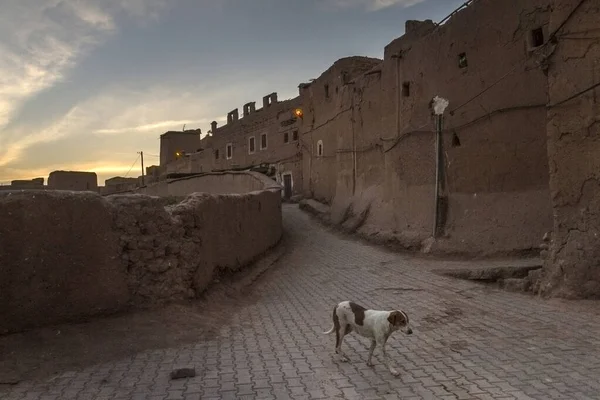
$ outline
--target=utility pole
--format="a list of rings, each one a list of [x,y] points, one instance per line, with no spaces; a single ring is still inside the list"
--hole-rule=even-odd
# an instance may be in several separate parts
[[[432,101],[432,106],[435,119],[435,178],[434,197],[435,197],[433,222],[433,239],[438,236],[440,204],[440,186],[443,182],[442,173],[442,161],[443,151],[442,147],[443,145],[442,134],[443,130],[442,126],[443,116],[445,110],[449,104],[448,100],[437,96]]]
[[[145,186],[144,177],[145,172],[144,167],[144,162],[143,151],[140,151],[139,154],[140,154],[141,162],[141,167],[142,173],[141,177],[142,181],[142,186]]]

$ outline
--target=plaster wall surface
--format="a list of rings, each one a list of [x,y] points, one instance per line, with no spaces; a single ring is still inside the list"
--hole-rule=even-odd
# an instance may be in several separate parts
[[[596,34],[600,17],[600,6],[597,1],[580,1],[555,0],[549,29],[556,34],[545,50],[548,55],[549,72],[548,77],[549,104],[547,128],[551,196],[554,213],[554,227],[549,251],[545,255],[541,292],[545,294],[573,298],[600,298],[600,140],[600,103],[598,99],[600,95],[600,40]]]

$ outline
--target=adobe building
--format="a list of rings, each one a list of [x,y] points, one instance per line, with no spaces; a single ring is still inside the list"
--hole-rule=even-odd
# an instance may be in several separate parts
[[[165,166],[170,163],[179,159],[184,154],[196,152],[200,147],[201,128],[196,130],[174,131],[168,131],[160,136],[160,165]]]
[[[12,180],[11,183],[10,187],[13,189],[43,189],[44,187],[44,178],[33,178],[35,179],[25,180]]]
[[[541,53],[548,69],[547,146],[550,168],[550,188],[554,219],[553,230],[548,251],[541,252],[545,258],[541,293],[570,298],[600,298],[600,140],[600,39],[597,34],[600,9],[597,2],[589,1],[555,0],[548,28],[548,40]]]
[[[317,79],[301,88],[300,95],[305,111],[305,124],[302,129],[304,194],[331,204],[333,223],[346,223],[364,235],[398,242],[408,248],[461,253],[498,254],[527,251],[539,248],[540,238],[552,225],[546,145],[546,77],[537,51],[547,35],[550,12],[550,0],[502,3],[491,0],[477,0],[453,15],[442,25],[427,21],[406,21],[406,33],[386,46],[383,61],[372,63],[353,79],[343,79],[344,66],[339,61]],[[436,153],[434,126],[430,104],[435,95],[448,99],[450,105],[444,116],[442,145]],[[440,207],[435,215],[435,185],[440,187]],[[440,158],[440,173],[436,175],[436,156]]]
[[[127,178],[118,176],[111,178],[105,180],[105,185],[103,191],[102,189],[103,194],[117,193],[134,189],[139,186],[139,178]]]
[[[98,191],[97,176],[95,172],[67,171],[54,171],[49,174],[48,181],[48,189],[55,190],[87,191]]]
[[[211,125],[210,134],[201,139],[198,150],[181,155],[167,164],[167,174],[176,173],[196,173],[216,171],[257,169],[269,175],[284,186],[283,197],[289,197],[302,191],[302,167],[299,131],[303,118],[295,113],[302,108],[298,97],[290,100],[279,101],[276,93],[270,93],[262,98],[262,107],[257,109],[255,102],[245,103],[241,117],[237,108],[228,113],[226,125],[219,127],[215,120]],[[161,139],[161,158],[163,152]]]

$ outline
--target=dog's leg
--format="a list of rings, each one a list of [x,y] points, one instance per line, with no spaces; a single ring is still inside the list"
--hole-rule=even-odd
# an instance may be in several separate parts
[[[369,350],[369,354],[367,362],[367,365],[371,367],[373,366],[372,359],[373,353],[376,347],[377,343],[375,340],[372,340],[371,345]]]
[[[380,340],[384,361],[387,367],[392,375],[397,376],[399,375],[399,372],[392,366],[389,358],[388,357],[385,347],[387,340],[387,338]]]
[[[341,349],[341,345],[346,334],[348,330],[347,329],[341,330],[343,329],[338,329],[336,332],[336,353],[340,355],[340,360],[343,362],[349,362],[349,359],[344,353]]]

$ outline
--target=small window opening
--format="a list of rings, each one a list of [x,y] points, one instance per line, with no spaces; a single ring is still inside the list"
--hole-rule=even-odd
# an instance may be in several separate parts
[[[329,98],[329,86],[330,85],[326,84],[324,86],[325,93],[325,97],[328,98]]]
[[[535,48],[543,45],[544,43],[544,35],[543,30],[541,27],[531,31],[531,47]]]
[[[251,154],[255,152],[255,139],[254,137],[250,137],[249,140],[249,153],[251,153]]]
[[[219,157],[219,150],[217,150],[219,149],[215,150],[215,159],[217,159],[218,161]]]
[[[288,143],[289,141],[289,134],[290,133],[286,132],[284,134],[284,143]]]
[[[403,97],[409,97],[410,95],[410,82],[404,82],[402,85],[402,93]]]
[[[453,133],[452,140],[452,147],[460,147],[461,145],[460,140],[456,133]]]
[[[458,56],[458,62],[459,68],[467,68],[468,64],[467,57],[466,53],[460,53]]]
[[[267,148],[267,135],[265,134],[261,134],[261,150]]]
[[[337,95],[339,92],[339,87],[336,86],[335,91]]]
[[[323,143],[320,139],[317,144],[317,155],[319,156],[323,156]]]
[[[298,132],[296,129],[294,132],[293,130],[293,135],[292,137],[293,141],[297,141],[298,139]]]
[[[227,159],[231,159],[232,157],[232,144],[227,144],[226,149],[226,157]]]

